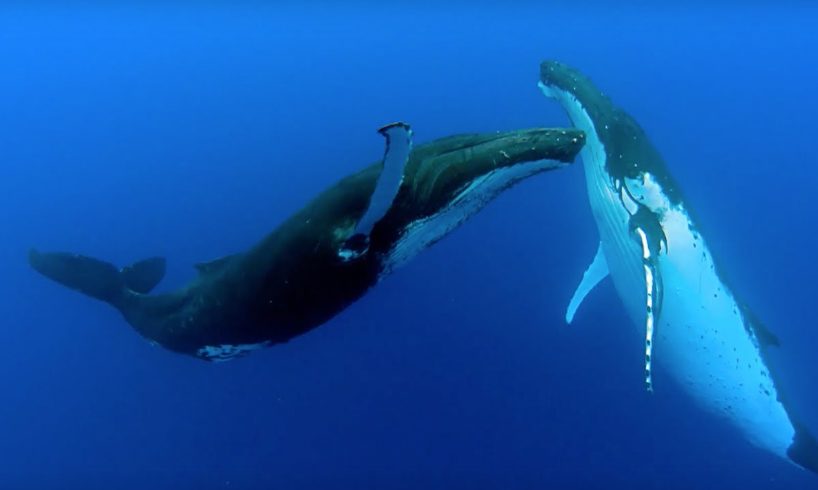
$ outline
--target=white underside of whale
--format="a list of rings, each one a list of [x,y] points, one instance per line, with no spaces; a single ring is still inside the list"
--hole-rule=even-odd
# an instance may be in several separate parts
[[[732,293],[719,277],[711,254],[702,236],[698,233],[683,205],[672,206],[653,176],[645,174],[642,179],[624,182],[632,196],[661,216],[660,222],[667,240],[655,264],[656,275],[661,276],[663,296],[658,319],[652,359],[676,380],[702,407],[731,421],[754,444],[784,457],[796,432],[779,397],[755,336]],[[635,202],[624,192],[618,195],[605,168],[606,152],[586,111],[571,93],[540,83],[540,88],[546,96],[557,99],[568,112],[573,124],[586,132],[587,142],[581,153],[591,208],[599,230],[601,249],[616,290],[640,334],[644,334],[646,319],[646,276],[639,239],[629,228],[629,218],[636,208]],[[574,311],[588,291],[579,291],[572,302]]]
[[[445,236],[483,208],[501,192],[518,182],[543,171],[568,165],[567,163],[555,160],[546,159],[521,163],[492,171],[474,180],[459,191],[449,204],[433,215],[411,222],[403,231],[401,236],[384,258],[381,279]]]
[[[265,348],[272,344],[268,341],[250,344],[231,344],[209,345],[201,347],[195,354],[199,357],[214,362],[222,362],[241,357],[251,352]]]

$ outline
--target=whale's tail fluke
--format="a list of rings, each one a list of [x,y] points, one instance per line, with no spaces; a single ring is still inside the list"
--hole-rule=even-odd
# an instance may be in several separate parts
[[[41,274],[65,286],[102,301],[118,306],[123,295],[127,291],[145,294],[151,291],[161,280],[165,273],[165,259],[160,257],[149,258],[120,269],[110,263],[81,255],[61,252],[51,253],[43,253],[31,248],[28,257],[30,265]]]

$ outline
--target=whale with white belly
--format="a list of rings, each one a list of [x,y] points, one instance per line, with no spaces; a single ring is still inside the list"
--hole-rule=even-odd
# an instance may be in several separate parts
[[[659,154],[635,120],[615,105],[578,71],[558,62],[548,61],[541,65],[539,87],[545,95],[558,100],[575,126],[585,132],[588,140],[581,152],[591,208],[599,231],[600,242],[597,254],[570,302],[566,318],[569,323],[582,300],[595,285],[609,275],[629,315],[644,335],[646,388],[652,392],[652,371],[654,356],[667,371],[703,407],[729,420],[753,443],[814,472],[818,472],[818,442],[794,416],[767,360],[767,351],[779,342],[730,290],[676,185]]]

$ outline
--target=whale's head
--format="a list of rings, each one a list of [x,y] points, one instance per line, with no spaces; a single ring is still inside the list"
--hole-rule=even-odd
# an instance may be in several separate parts
[[[373,244],[378,242],[386,273],[443,237],[511,186],[533,175],[563,167],[571,163],[584,145],[586,135],[579,129],[550,129],[536,128],[498,133],[459,135],[445,138],[414,148],[408,161],[401,189],[391,210],[373,232]]]

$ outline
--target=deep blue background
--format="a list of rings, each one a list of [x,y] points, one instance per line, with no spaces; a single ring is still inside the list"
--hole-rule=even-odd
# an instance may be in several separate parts
[[[395,7],[307,3],[302,6],[102,7],[3,7],[0,11],[0,316],[2,323],[0,430],[0,476],[3,488],[547,488],[609,488],[620,482],[632,488],[818,488],[818,478],[747,444],[732,428],[697,409],[659,367],[654,397],[643,393],[640,334],[629,324],[609,282],[589,297],[571,328],[562,323],[564,307],[597,245],[580,166],[531,179],[505,194],[474,219],[405,267],[327,325],[301,338],[232,363],[210,365],[149,346],[113,310],[36,276],[24,262],[27,247],[76,251],[123,264],[158,253],[170,260],[164,290],[177,287],[193,276],[192,264],[247,247],[326,186],[382,156],[378,125],[398,119],[412,122],[418,142],[454,133],[568,124],[562,112],[536,90],[538,62],[557,58],[581,68],[642,123],[662,152],[698,214],[706,236],[738,290],[783,342],[775,363],[804,420],[818,433],[818,332],[814,319],[818,211],[816,207],[817,11],[804,8],[737,7],[591,8],[471,5]]]

